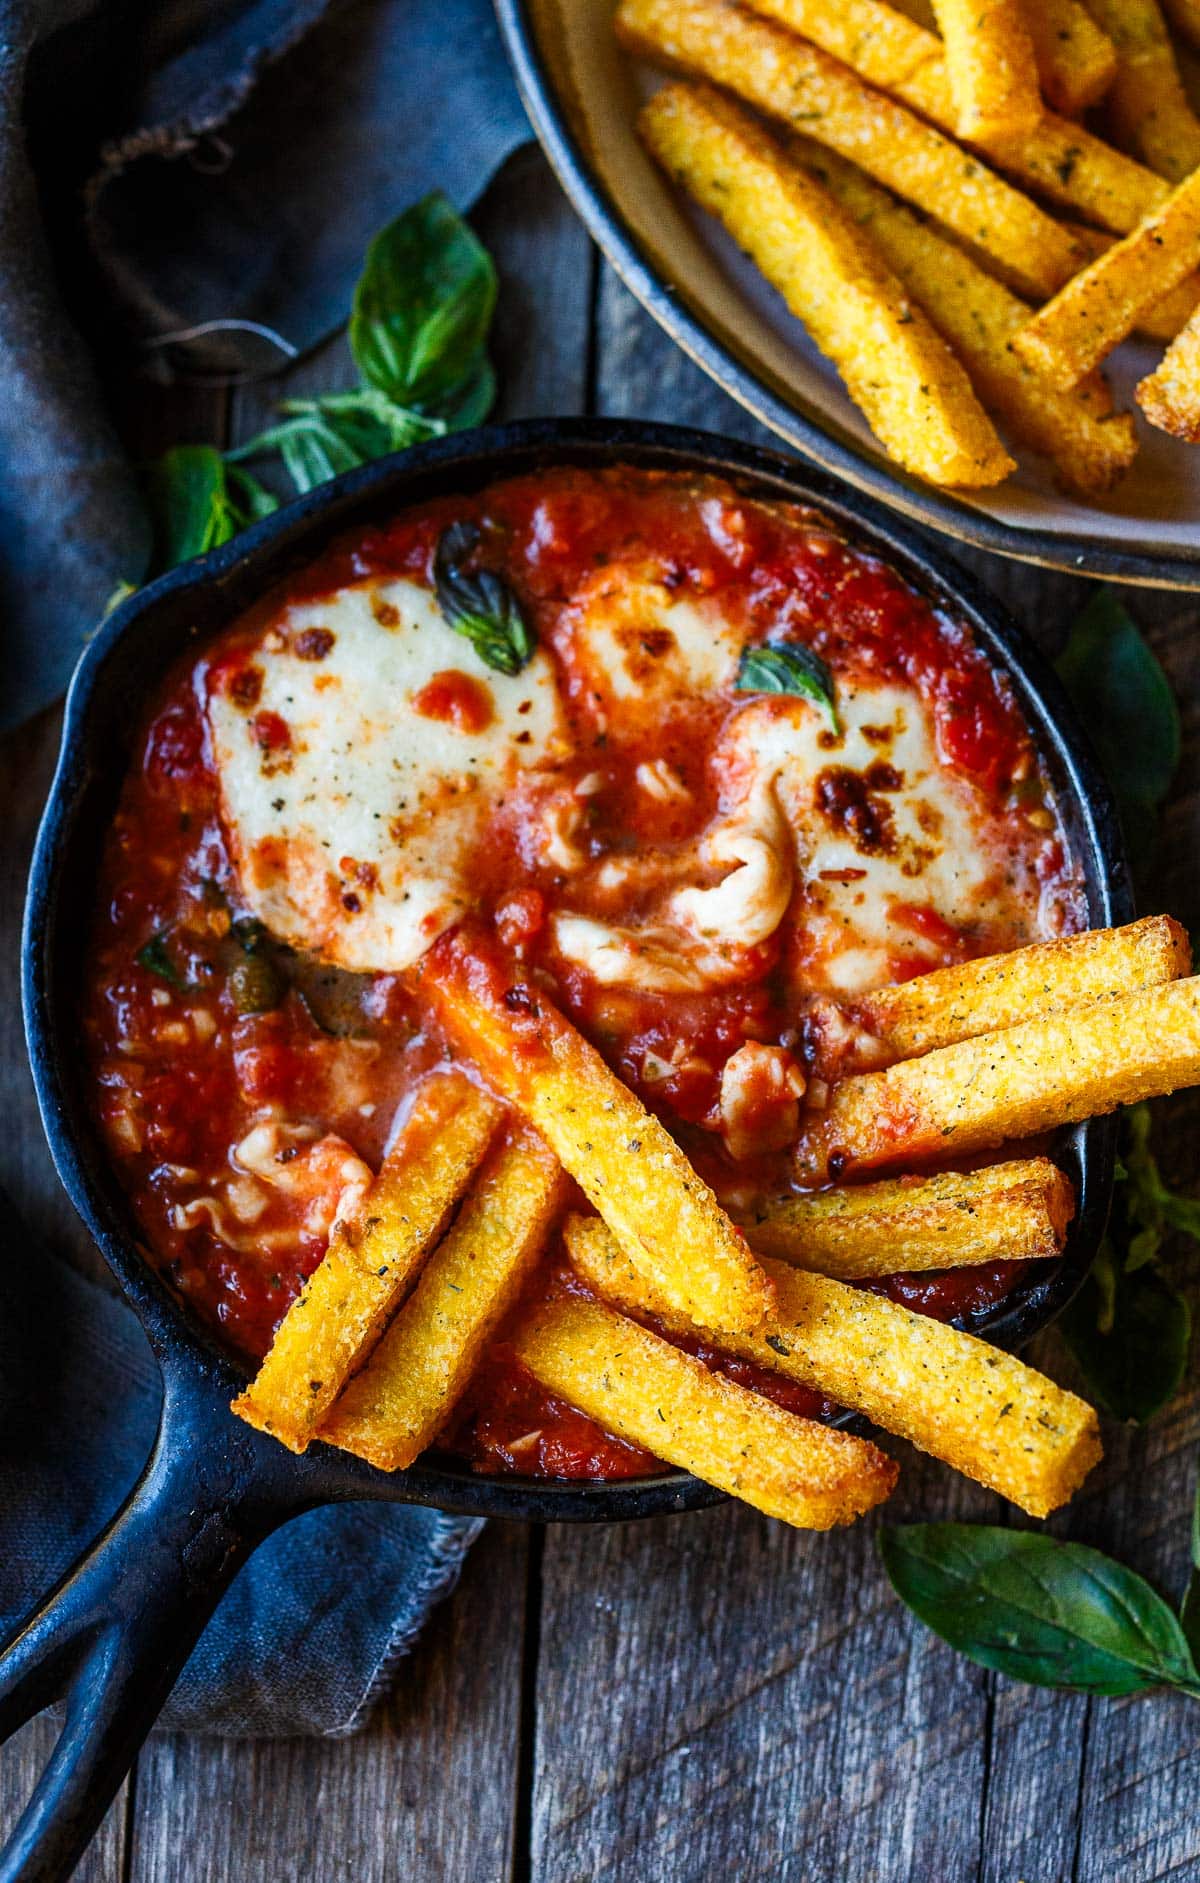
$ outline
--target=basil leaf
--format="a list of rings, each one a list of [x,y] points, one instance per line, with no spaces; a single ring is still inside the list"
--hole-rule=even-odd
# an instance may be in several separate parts
[[[444,433],[444,424],[403,407],[369,387],[344,393],[323,395],[313,399],[282,401],[279,407],[284,421],[251,438],[229,454],[231,465],[278,450],[298,492],[303,493],[337,475],[409,445]]]
[[[1130,854],[1144,867],[1152,848],[1158,812],[1180,761],[1181,740],[1178,710],[1164,671],[1126,608],[1110,589],[1100,589],[1074,620],[1066,648],[1057,662],[1058,671],[1085,724],[1116,798]]]
[[[440,536],[433,561],[437,601],[449,625],[469,640],[487,666],[510,676],[520,672],[532,657],[536,643],[516,597],[501,576],[489,570],[467,571],[462,566],[478,546],[481,532],[473,522],[463,521],[450,525]]]
[[[775,694],[791,694],[807,698],[826,710],[835,734],[840,731],[832,672],[825,661],[802,642],[747,647],[742,654],[735,683],[736,691]]]
[[[154,568],[160,572],[204,553],[230,539],[239,527],[230,511],[224,463],[220,453],[208,445],[176,446],[147,468],[146,489],[155,538]]]
[[[238,531],[276,512],[279,507],[279,499],[241,466],[227,460],[225,470],[229,513]]]
[[[1097,1266],[1061,1317],[1063,1338],[1084,1374],[1090,1395],[1114,1418],[1143,1425],[1174,1398],[1185,1374],[1190,1342],[1190,1313],[1187,1303],[1152,1263],[1123,1269],[1112,1256],[1110,1243],[1097,1259]]]
[[[496,274],[489,255],[443,194],[434,191],[404,212],[372,241],[355,294],[349,329],[350,347],[363,380],[398,402],[437,411],[478,369],[478,359],[486,341],[497,294]]]
[[[183,990],[186,984],[167,952],[165,931],[154,934],[136,953],[135,960],[139,966],[178,989]]]
[[[934,1524],[883,1530],[879,1547],[894,1590],[923,1623],[975,1662],[1029,1683],[1104,1696],[1130,1695],[1167,1682],[1200,1697],[1200,1678],[1180,1624],[1168,1606],[1141,1577],[1089,1547],[1059,1542],[1045,1534],[987,1526]]]
[[[496,394],[496,375],[486,355],[481,352],[461,384],[438,404],[438,413],[447,431],[470,429],[483,423],[492,407]]]
[[[1180,1611],[1181,1625],[1194,1658],[1200,1651],[1200,1480],[1193,1502],[1191,1529],[1191,1573]]]

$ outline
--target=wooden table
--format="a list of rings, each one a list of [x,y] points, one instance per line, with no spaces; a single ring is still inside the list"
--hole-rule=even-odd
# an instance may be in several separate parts
[[[629,1883],[968,1883],[1134,1883],[1200,1877],[1200,1706],[1172,1696],[1103,1704],[1023,1687],[973,1668],[916,1626],[894,1600],[879,1565],[871,1523],[828,1537],[803,1535],[731,1505],[702,1514],[605,1529],[490,1527],[372,1726],[352,1741],[248,1744],[161,1737],[151,1741],[78,1874],[90,1883],[395,1883],[578,1883],[603,1878]],[[535,151],[520,152],[486,196],[475,219],[503,274],[497,340],[505,414],[635,414],[753,438],[767,436],[661,335],[599,259]],[[17,1005],[17,921],[26,861],[55,750],[58,717],[51,713],[0,748],[4,948],[0,1024],[4,1114],[0,1175],[45,1243],[86,1263],[89,1252],[50,1168],[25,1069]],[[1184,1584],[1200,1408],[1194,1384],[1147,1433],[1106,1432],[1107,1460],[1054,1529],[1118,1553],[1174,1596]],[[1155,899],[1200,930],[1198,602],[1146,591],[1127,596],[1168,668],[1183,706],[1188,751],[1169,816]],[[244,436],[262,420],[264,392],[161,394],[143,386],[131,396],[143,449],[190,437]],[[997,559],[963,556],[1053,650],[1087,585]],[[900,1446],[905,1456],[889,1520],[949,1517],[1004,1521],[1001,1502]],[[9,1822],[54,1738],[49,1721],[37,1721],[0,1762],[0,1821]],[[1172,1109],[1166,1144],[1176,1175],[1193,1174],[1195,1106]],[[290,387],[328,387],[348,373],[341,343],[291,375]],[[1066,1379],[1066,1358],[1051,1334],[1043,1343],[1043,1363]]]

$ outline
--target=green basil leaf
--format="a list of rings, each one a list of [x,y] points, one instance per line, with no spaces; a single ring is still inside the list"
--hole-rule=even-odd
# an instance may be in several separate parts
[[[209,445],[175,446],[150,466],[145,481],[155,540],[154,568],[161,571],[209,551],[235,535],[238,526],[229,508],[225,465],[220,453]]]
[[[496,375],[485,353],[480,352],[461,384],[438,404],[438,414],[447,430],[452,432],[472,428],[483,423],[491,409],[496,395]]]
[[[1100,589],[1074,620],[1066,647],[1056,666],[1083,720],[1116,798],[1131,855],[1144,864],[1152,847],[1159,810],[1179,763],[1181,744],[1179,713],[1164,671],[1124,605],[1110,589]]]
[[[476,363],[486,341],[497,294],[495,269],[487,252],[444,195],[436,191],[413,205],[378,235],[371,244],[355,294],[349,329],[350,345],[362,379],[401,404],[436,410],[477,370]]]
[[[170,957],[166,947],[167,937],[165,932],[158,932],[136,952],[135,959],[139,966],[178,989],[183,990],[186,984]]]
[[[747,648],[743,651],[735,683],[736,691],[746,692],[794,694],[809,699],[826,710],[835,733],[840,730],[837,712],[833,675],[827,663],[803,642],[781,644],[766,644]]]
[[[450,525],[441,535],[434,556],[434,574],[437,599],[448,624],[470,641],[483,661],[492,669],[511,676],[521,671],[532,657],[536,643],[516,597],[502,577],[489,570],[466,571],[463,566],[477,547],[481,536],[475,523],[464,521]]]
[[[282,401],[279,408],[284,420],[247,441],[228,455],[232,465],[278,450],[297,491],[303,493],[345,471],[444,432],[444,423],[403,407],[369,387],[343,393],[323,395],[313,399]]]
[[[1187,1303],[1152,1264],[1123,1270],[1111,1257],[1111,1243],[1059,1322],[1064,1339],[1085,1376],[1089,1393],[1113,1418],[1145,1424],[1175,1396],[1186,1369],[1190,1339],[1190,1314]]]
[[[1200,1696],[1200,1680],[1183,1629],[1169,1607],[1142,1578],[1093,1549],[1075,1543],[1061,1543],[1043,1533],[973,1525],[935,1524],[886,1529],[880,1533],[880,1551],[894,1590],[925,1625],[977,1663],[1029,1683],[1105,1696],[1132,1694],[1167,1682]]]
[[[239,465],[226,461],[226,484],[229,513],[239,531],[275,513],[279,507],[279,499]]]
[[[1193,1501],[1191,1528],[1191,1573],[1180,1611],[1181,1624],[1194,1658],[1200,1653],[1200,1480]]]

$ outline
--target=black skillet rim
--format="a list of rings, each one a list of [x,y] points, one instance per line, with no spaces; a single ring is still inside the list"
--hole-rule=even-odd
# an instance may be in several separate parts
[[[61,753],[32,863],[22,950],[22,994],[29,1054],[42,1119],[60,1179],[143,1326],[167,1374],[192,1362],[225,1371],[231,1395],[245,1379],[218,1340],[188,1314],[139,1252],[130,1214],[82,1102],[73,1000],[78,983],[79,928],[65,936],[60,919],[68,862],[77,855],[86,812],[113,805],[127,751],[95,748],[117,708],[104,702],[128,643],[157,633],[161,670],[190,637],[199,640],[320,549],[330,537],[426,497],[564,463],[705,471],[766,495],[813,506],[969,625],[984,651],[1007,670],[1051,771],[1072,843],[1084,871],[1092,922],[1105,925],[1130,919],[1133,904],[1115,805],[1053,670],[1005,612],[945,551],[834,478],[779,454],[707,433],[632,420],[535,419],[436,440],[355,471],[301,498],[209,555],[172,571],[122,603],[100,626],[80,659],[68,696]],[[434,1460],[391,1477],[363,1467],[362,1495],[425,1503],[463,1513],[521,1519],[612,1521],[696,1508],[720,1501],[722,1494],[680,1472],[616,1483],[564,1483],[478,1475],[450,1460]],[[1079,1209],[1064,1255],[1049,1278],[1020,1288],[975,1328],[999,1346],[1019,1346],[1060,1312],[1086,1276],[1105,1226],[1113,1181],[1116,1122],[1101,1118],[1076,1129],[1062,1148],[1079,1188]]]

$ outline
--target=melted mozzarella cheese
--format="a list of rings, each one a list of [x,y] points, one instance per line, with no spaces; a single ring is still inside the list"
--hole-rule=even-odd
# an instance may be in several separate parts
[[[581,705],[606,729],[621,738],[657,724],[673,704],[724,691],[732,684],[743,639],[713,603],[672,593],[643,566],[613,562],[598,570],[561,617],[554,642]]]
[[[278,936],[349,969],[395,971],[411,965],[473,903],[472,861],[494,810],[524,770],[559,763],[569,749],[552,666],[540,650],[517,677],[493,672],[446,622],[431,591],[407,580],[361,583],[287,609],[265,629],[252,656],[262,687],[248,707],[217,687],[209,695],[208,716],[226,823],[244,894],[257,916]],[[480,731],[422,712],[417,696],[440,676],[466,675],[491,716]],[[287,744],[262,746],[259,734],[264,714],[277,715],[287,729]],[[315,629],[322,654],[310,657]]]
[[[794,919],[815,986],[849,995],[891,980],[891,953],[922,953],[921,937],[903,919],[903,909],[916,906],[957,927],[987,919],[998,909],[997,861],[987,830],[989,811],[985,798],[969,780],[946,771],[938,759],[931,713],[917,694],[906,687],[843,685],[837,690],[841,737],[833,739],[823,718],[799,701],[756,702],[734,718],[715,757],[734,805],[769,779],[795,838],[803,892]]]

